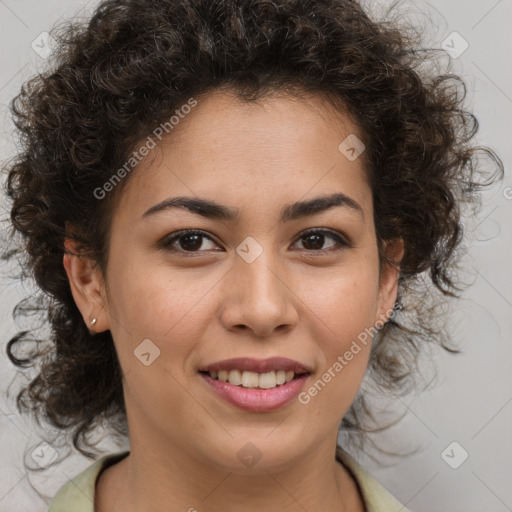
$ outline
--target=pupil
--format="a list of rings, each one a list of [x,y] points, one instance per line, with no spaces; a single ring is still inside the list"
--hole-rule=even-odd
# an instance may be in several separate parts
[[[311,244],[307,242],[306,243],[305,245],[312,245],[316,247],[309,247],[315,249],[319,249],[322,247],[323,243],[318,244],[319,241],[323,241],[323,235],[315,234],[309,234],[311,235],[307,235],[303,238],[307,239],[311,239],[315,240],[316,238],[316,243]]]
[[[201,235],[184,235],[181,239],[180,245],[181,245],[183,249],[187,250],[187,249],[191,250],[198,249],[201,245]],[[183,241],[187,239],[194,239],[194,240],[191,244],[186,242],[184,244]]]

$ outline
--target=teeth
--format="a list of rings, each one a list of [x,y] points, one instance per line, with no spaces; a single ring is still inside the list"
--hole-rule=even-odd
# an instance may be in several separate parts
[[[233,370],[229,372],[229,375],[227,380],[229,380],[230,384],[235,385],[241,385],[242,383],[242,373],[238,370]]]
[[[254,388],[258,387],[259,383],[259,374],[254,372],[246,371],[245,370],[242,374],[242,386],[248,388]]]
[[[280,370],[276,372],[276,381],[277,385],[281,385],[285,383],[286,381],[286,372],[282,370]]]
[[[260,373],[248,371],[232,370],[230,371],[224,370],[216,372],[209,372],[211,377],[231,384],[248,388],[252,388],[271,389],[293,380],[295,376],[295,372],[282,370],[263,373]]]
[[[271,371],[271,372],[264,373],[259,376],[259,387],[264,389],[268,389],[275,388],[277,384],[276,372],[275,371]]]

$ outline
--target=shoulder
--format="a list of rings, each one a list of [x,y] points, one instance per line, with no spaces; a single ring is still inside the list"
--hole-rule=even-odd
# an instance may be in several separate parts
[[[363,497],[367,512],[412,512],[402,504],[384,487],[361,466],[358,463],[350,454],[338,446],[336,452],[336,457],[350,472],[356,481]]]
[[[51,502],[48,512],[94,512],[94,502],[96,481],[102,470],[119,461],[123,458],[128,455],[129,451],[105,455],[93,463],[83,471],[63,485],[57,492]]]

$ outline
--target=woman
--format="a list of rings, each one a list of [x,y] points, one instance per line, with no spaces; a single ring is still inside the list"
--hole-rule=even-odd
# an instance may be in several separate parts
[[[415,40],[396,26],[371,21],[356,1],[112,0],[100,3],[86,28],[72,26],[61,36],[53,70],[29,82],[12,104],[16,126],[24,136],[25,150],[8,169],[7,192],[12,202],[12,224],[20,236],[18,250],[48,301],[32,307],[47,310],[52,330],[47,350],[22,359],[15,346],[29,335],[24,331],[10,341],[7,354],[17,366],[40,365],[40,373],[19,396],[18,403],[73,436],[74,446],[89,457],[87,434],[106,422],[114,433],[129,435],[130,450],[106,455],[62,487],[52,501],[49,512],[188,510],[310,510],[365,512],[408,510],[337,444],[339,429],[365,432],[363,418],[372,415],[359,391],[367,370],[385,388],[398,392],[409,383],[422,342],[435,340],[448,350],[435,328],[435,311],[425,298],[429,281],[440,296],[455,296],[459,286],[453,273],[462,236],[462,203],[478,203],[477,149],[471,142],[478,125],[451,87],[461,83],[457,76],[421,76],[419,68],[428,53],[413,51]],[[490,155],[500,172],[502,163],[490,150],[478,148]]]

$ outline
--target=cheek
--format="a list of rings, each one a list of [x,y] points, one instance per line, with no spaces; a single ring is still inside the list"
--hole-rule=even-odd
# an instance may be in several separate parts
[[[311,413],[322,415],[327,414],[337,421],[341,420],[355,398],[365,375],[371,349],[373,330],[373,307],[367,303],[338,298],[338,300],[324,303],[324,311],[319,315],[328,327],[319,326],[316,337],[321,363],[309,386],[304,389],[299,401],[307,407]]]
[[[359,267],[351,272],[338,273],[338,277],[332,279],[323,285],[323,289],[311,288],[306,296],[310,318],[316,318],[315,323],[317,327],[315,338],[322,355],[322,365],[314,379],[317,384],[306,390],[313,404],[321,409],[325,407],[329,408],[336,404],[333,410],[346,410],[355,397],[365,374],[371,348],[374,321],[377,304],[377,289],[378,274],[372,266]]]
[[[111,314],[111,329],[124,371],[139,368],[140,362],[134,357],[134,353],[143,340],[149,339],[158,348],[153,350],[160,355],[154,362],[160,366],[169,366],[169,362],[177,365],[185,359],[194,348],[193,340],[198,339],[201,331],[212,319],[212,309],[209,300],[219,276],[202,274],[194,278],[191,270],[180,272],[175,270],[171,272],[167,267],[154,265],[150,268],[147,264],[126,261],[111,272],[110,287],[114,291],[109,306]]]
[[[307,279],[302,282],[300,296],[313,316],[317,316],[324,324],[333,337],[337,338],[338,342],[330,345],[342,347],[347,338],[355,337],[366,327],[373,324],[377,307],[378,291],[378,272],[373,265],[365,265],[361,263],[338,269],[325,276],[321,280]]]
[[[172,273],[162,268],[131,264],[127,261],[123,267],[119,266],[111,275],[111,287],[114,291],[111,328],[121,366],[125,375],[123,386],[133,409],[142,411],[148,418],[156,414],[164,416],[187,407],[187,400],[191,398],[183,391],[181,367],[194,349],[195,330],[200,329],[201,319],[206,302],[202,302],[211,284],[200,280],[196,284],[184,273]]]
[[[194,278],[194,271],[189,269],[173,270],[163,264],[156,264],[143,259],[137,259],[123,260],[119,258],[120,263],[117,267],[112,264],[111,283],[111,288],[114,292],[112,299],[113,306],[112,313],[122,317],[128,330],[142,336],[154,335],[160,338],[189,313],[206,293],[210,286],[208,277],[204,274],[202,279]]]

